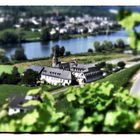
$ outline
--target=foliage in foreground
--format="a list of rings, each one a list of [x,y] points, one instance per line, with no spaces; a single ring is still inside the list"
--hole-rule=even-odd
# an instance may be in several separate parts
[[[135,54],[138,52],[136,51],[140,51],[140,33],[137,29],[137,25],[139,25],[140,19],[140,14],[136,12],[132,12],[128,10],[124,9],[122,9],[119,11],[118,18],[119,22],[123,28],[125,28],[128,34],[129,38],[130,47],[133,49],[134,49],[134,54]]]
[[[26,94],[40,94],[41,98],[43,102],[36,100],[29,101],[22,106],[33,106],[36,108],[31,111],[27,113],[22,113],[12,116],[8,116],[7,111],[8,103],[3,105],[0,112],[0,131],[3,132],[83,132],[81,131],[88,132],[135,132],[140,131],[140,100],[130,96],[129,95],[127,90],[119,89],[118,91],[114,91],[114,86],[108,83],[104,83],[101,85],[97,83],[95,84],[90,84],[84,87],[78,88],[71,87],[64,95],[69,103],[70,107],[67,113],[61,112],[57,112],[54,106],[55,102],[53,96],[46,92],[41,89],[31,90]]]

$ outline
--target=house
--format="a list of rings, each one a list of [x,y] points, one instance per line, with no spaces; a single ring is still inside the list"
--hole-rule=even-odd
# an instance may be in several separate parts
[[[75,62],[70,62],[69,64],[70,70],[76,79],[76,81],[80,84],[92,82],[99,79],[103,77],[103,72],[93,64],[78,64],[78,63],[74,61]]]
[[[9,116],[20,113],[21,112],[26,112],[33,109],[33,106],[27,107],[23,107],[22,105],[26,102],[25,98],[26,97],[20,94],[12,94],[9,98],[9,103],[8,114]]]
[[[17,94],[13,94],[9,97],[9,101],[8,114],[9,116],[20,113],[24,112],[22,113],[24,113],[28,111],[30,111],[34,109],[34,106],[30,106],[24,107],[23,104],[30,100],[39,100],[41,103],[42,101],[39,94],[35,95],[28,95],[28,93],[25,97],[25,95]]]
[[[41,74],[42,70],[43,72],[44,67],[43,66],[31,65],[31,66],[27,68],[28,69],[26,70],[31,69],[39,74]]]

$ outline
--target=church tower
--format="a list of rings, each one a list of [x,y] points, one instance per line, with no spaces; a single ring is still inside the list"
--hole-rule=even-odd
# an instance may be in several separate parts
[[[54,49],[54,55],[52,59],[52,67],[56,67],[58,63],[58,57],[57,59],[56,49]]]

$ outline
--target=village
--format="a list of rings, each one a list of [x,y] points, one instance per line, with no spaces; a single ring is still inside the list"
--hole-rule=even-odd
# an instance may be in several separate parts
[[[119,24],[113,19],[106,16],[93,16],[86,14],[81,15],[74,17],[76,16],[62,15],[58,13],[60,12],[54,12],[51,16],[45,17],[47,16],[31,16],[29,17],[26,12],[21,12],[18,16],[12,17],[11,13],[7,13],[2,11],[0,11],[0,29],[2,28],[3,31],[8,28],[10,32],[11,31],[15,31],[14,30],[21,35],[24,34],[24,39],[20,41],[24,42],[36,40],[40,40],[40,35],[43,31],[44,30],[42,29],[47,27],[49,31],[48,31],[51,38],[50,40],[57,40],[60,36],[62,39],[71,38],[72,38],[76,36],[85,34],[86,35],[94,35],[103,34],[111,32],[113,32],[120,29],[121,28]],[[31,34],[30,36],[27,34]]]
[[[97,133],[110,132],[140,132],[139,120],[140,114],[139,110],[140,108],[140,90],[139,86],[140,78],[140,65],[139,32],[140,25],[138,23],[140,18],[140,14],[136,12],[140,9],[137,7],[128,7],[86,6],[85,7],[79,6],[56,6],[52,7],[30,6],[15,7],[11,6],[4,7],[0,7],[0,132],[25,132],[32,133],[37,132],[41,133],[46,132],[93,132]],[[131,26],[126,25],[130,23]]]

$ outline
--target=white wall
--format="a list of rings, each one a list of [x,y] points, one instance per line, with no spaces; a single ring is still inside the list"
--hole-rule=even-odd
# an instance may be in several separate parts
[[[54,85],[61,85],[65,86],[66,85],[70,85],[71,84],[71,80],[62,79],[54,77],[47,76],[43,75],[41,75],[41,80],[45,80],[46,82],[51,84]]]
[[[12,115],[15,114],[20,113],[20,109],[18,108],[9,108],[8,113],[8,115]]]

